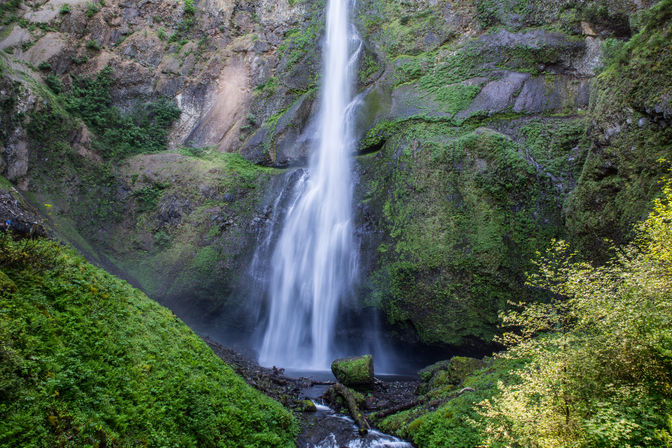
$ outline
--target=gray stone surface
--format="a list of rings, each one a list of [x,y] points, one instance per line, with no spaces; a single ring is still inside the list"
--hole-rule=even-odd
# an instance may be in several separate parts
[[[500,79],[488,82],[466,110],[460,112],[455,116],[458,118],[466,118],[477,113],[485,113],[489,115],[500,112],[513,105],[516,97],[515,96],[523,87],[524,83],[530,78],[530,75],[525,73],[503,72]]]

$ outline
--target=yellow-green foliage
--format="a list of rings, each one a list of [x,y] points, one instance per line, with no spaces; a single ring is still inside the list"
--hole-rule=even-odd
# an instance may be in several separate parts
[[[0,428],[0,446],[113,446],[248,447],[291,446],[298,427],[291,414],[276,402],[249,387],[173,314],[124,282],[91,265],[68,248],[47,240],[14,240],[5,234],[0,234]]]
[[[654,210],[646,221],[637,227],[635,242],[619,250],[607,264],[597,267],[575,260],[566,243],[558,242],[540,258],[538,273],[530,277],[530,284],[553,291],[555,299],[547,303],[528,305],[504,316],[504,322],[515,330],[501,337],[510,347],[508,358],[531,357],[533,361],[518,372],[522,382],[502,387],[501,395],[485,403],[484,415],[488,420],[489,445],[496,446],[500,443],[539,447],[570,447],[670,446],[672,399],[672,243],[672,184],[668,184],[664,189],[664,199],[655,201]]]

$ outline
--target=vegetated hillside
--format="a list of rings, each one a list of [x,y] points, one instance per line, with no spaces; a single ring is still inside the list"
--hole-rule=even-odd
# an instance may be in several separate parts
[[[298,428],[292,414],[276,402],[251,388],[214,354],[209,347],[170,311],[154,302],[138,290],[88,263],[70,248],[46,239],[15,239],[5,231],[0,234],[0,446],[156,446],[293,447]]]
[[[672,356],[672,184],[668,181],[662,198],[654,202],[654,210],[647,220],[637,225],[633,242],[616,251],[608,262],[599,267],[578,260],[578,255],[566,242],[557,241],[537,257],[534,271],[528,279],[531,286],[553,291],[554,297],[545,303],[523,304],[502,315],[507,332],[499,339],[508,350],[489,360],[470,366],[459,358],[423,369],[420,405],[385,418],[380,424],[383,429],[411,439],[418,447],[472,448],[476,446],[499,447],[628,447],[632,446],[667,447],[672,443],[672,393],[670,389]]]
[[[584,2],[490,1],[458,2],[392,2],[373,0],[358,3],[358,24],[368,46],[359,77],[369,86],[360,115],[365,131],[360,147],[364,155],[358,157],[360,212],[365,243],[363,259],[368,261],[368,303],[385,311],[389,321],[407,329],[403,336],[432,344],[478,345],[496,333],[497,315],[509,301],[537,295],[524,285],[524,273],[531,268],[530,260],[555,237],[569,237],[586,259],[605,260],[603,237],[621,243],[632,237],[631,226],[649,212],[651,200],[660,193],[659,179],[667,174],[671,150],[669,2],[592,1]]]

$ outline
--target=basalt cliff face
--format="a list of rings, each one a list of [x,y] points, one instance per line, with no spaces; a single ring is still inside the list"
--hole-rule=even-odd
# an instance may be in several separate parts
[[[196,314],[209,312],[225,303],[248,259],[260,227],[265,221],[274,178],[282,171],[266,167],[299,164],[305,159],[306,149],[294,143],[309,120],[319,70],[317,54],[323,13],[321,5],[280,2],[51,2],[12,2],[3,8],[2,55],[2,147],[0,157],[2,175],[30,197],[61,235],[78,246],[89,258],[130,279],[156,299],[187,309],[197,300],[206,304]]]
[[[358,79],[360,154],[356,161],[358,230],[363,260],[358,304],[353,307],[378,307],[400,340],[427,344],[478,347],[495,333],[498,313],[510,301],[536,297],[523,283],[531,259],[554,238],[570,238],[587,258],[604,259],[605,239],[627,241],[632,223],[644,217],[666,171],[672,143],[669,23],[672,8],[667,1],[524,1],[520,0],[426,1],[362,0],[356,4],[355,21],[364,42]],[[246,298],[239,292],[257,240],[271,224],[271,203],[287,183],[287,167],[304,165],[319,80],[324,3],[317,1],[93,1],[11,1],[3,5],[0,38],[0,172],[45,215],[55,232],[76,245],[94,262],[133,281],[152,297],[190,316],[195,325],[206,317],[239,307]],[[228,324],[246,326],[251,322],[235,318]]]

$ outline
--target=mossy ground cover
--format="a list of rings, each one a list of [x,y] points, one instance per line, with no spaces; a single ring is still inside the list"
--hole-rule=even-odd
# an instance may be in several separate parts
[[[628,16],[633,12],[632,3],[626,0],[589,0],[578,2],[571,0],[559,0],[551,2],[540,0],[475,0],[476,17],[479,23],[484,29],[496,27],[504,27],[515,30],[521,28],[541,25],[567,33],[578,33],[580,29],[580,21],[587,21],[596,26],[609,29],[611,33],[624,34],[629,33],[629,25]]]
[[[69,248],[47,240],[15,240],[3,233],[0,237],[0,359],[0,440],[3,445],[22,446],[292,446],[297,427],[292,415],[277,403],[250,388],[174,315],[122,281],[87,263]]]
[[[488,438],[483,426],[484,419],[479,413],[480,403],[499,394],[498,384],[509,384],[519,381],[513,372],[524,365],[524,361],[516,361],[497,359],[487,361],[487,366],[468,375],[458,384],[443,384],[428,388],[420,398],[425,403],[416,407],[385,418],[379,425],[383,430],[411,441],[420,448],[471,448],[482,445]],[[464,388],[474,389],[459,393]]]
[[[213,149],[181,148],[180,154],[170,153],[140,155],[127,160],[121,170],[122,182],[130,188],[136,204],[128,204],[125,220],[110,230],[114,244],[109,244],[108,256],[124,271],[132,272],[141,287],[152,297],[189,299],[197,297],[208,302],[211,308],[224,305],[238,279],[236,275],[244,261],[255,234],[248,227],[271,179],[283,171],[255,165],[236,154],[222,154]],[[127,232],[130,227],[133,233],[129,238]]]

